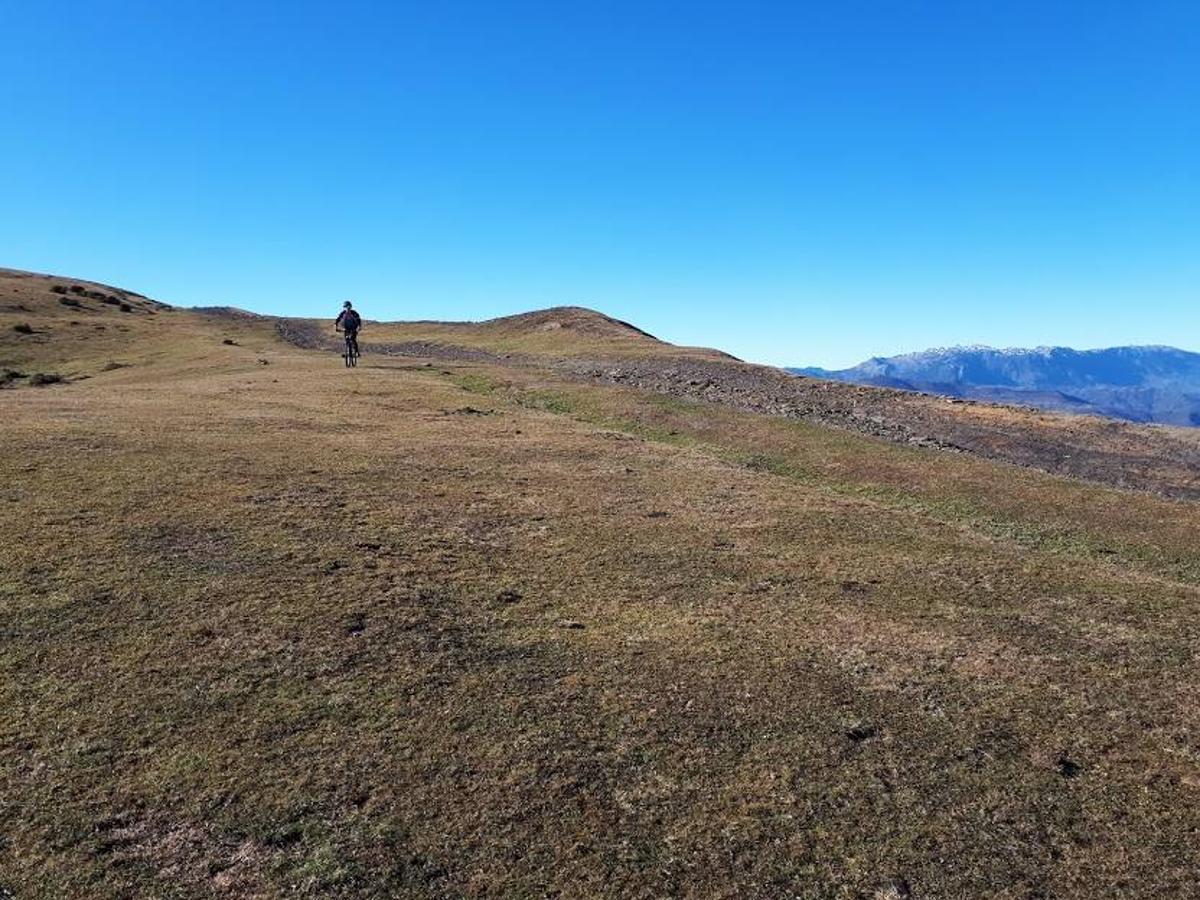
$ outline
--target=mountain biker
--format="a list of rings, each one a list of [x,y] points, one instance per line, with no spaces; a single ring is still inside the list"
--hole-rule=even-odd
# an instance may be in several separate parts
[[[343,308],[335,321],[335,331],[345,331],[347,341],[353,349],[353,353],[357,356],[359,352],[357,341],[357,336],[362,324],[362,319],[358,312],[353,309],[351,301],[347,300],[343,304]]]

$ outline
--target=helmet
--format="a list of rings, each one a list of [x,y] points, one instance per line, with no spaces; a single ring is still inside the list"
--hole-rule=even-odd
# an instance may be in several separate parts
[[[348,300],[343,303],[343,308],[348,309],[352,307],[352,302]]]

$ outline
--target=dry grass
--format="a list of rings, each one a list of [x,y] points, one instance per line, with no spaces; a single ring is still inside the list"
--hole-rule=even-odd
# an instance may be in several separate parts
[[[77,342],[50,292],[20,315],[52,337],[34,346],[4,329],[2,369],[59,370],[76,381],[60,388],[4,390],[0,539],[0,887],[23,897],[230,896],[1191,897],[1200,865],[1200,708],[1197,507],[627,389],[565,383],[545,371],[372,359],[347,372],[335,356],[283,346],[259,320],[96,310],[94,321],[132,329]]]
[[[666,356],[707,360],[731,359],[725,353],[705,348],[681,347],[665,343],[627,323],[579,307],[558,307],[480,322],[366,322],[362,338],[373,345],[402,344],[418,342],[483,350],[491,353],[543,357],[579,356],[613,358],[633,358]],[[310,320],[292,320],[327,329],[329,323]]]

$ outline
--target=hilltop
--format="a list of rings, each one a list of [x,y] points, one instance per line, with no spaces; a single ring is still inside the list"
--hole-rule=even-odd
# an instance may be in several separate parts
[[[367,322],[362,336],[376,351],[397,355],[410,355],[415,352],[458,353],[476,351],[497,358],[576,358],[590,356],[626,358],[655,357],[732,360],[727,354],[706,348],[680,347],[666,343],[630,324],[582,307],[564,306],[502,317],[481,322],[442,322],[424,321],[400,323]],[[311,348],[337,349],[337,335],[331,334],[328,320],[279,320],[279,332],[294,344]]]
[[[0,272],[0,369],[17,373],[0,393],[6,450],[0,460],[0,782],[0,897],[714,896],[737,897],[1189,897],[1197,870],[1200,605],[1194,434],[789,376],[703,349],[676,348],[593,311],[565,308],[481,323],[368,323],[360,368],[345,370],[324,324],[226,310],[190,311],[85,281]]]
[[[996,402],[1020,403],[1049,410],[1110,416],[1133,421],[1189,426],[1200,425],[1200,355],[1169,347],[1147,346],[1081,351],[1060,347],[997,350],[986,347],[943,348],[887,358],[875,358],[846,370],[794,369],[799,374],[861,384],[882,386]]]

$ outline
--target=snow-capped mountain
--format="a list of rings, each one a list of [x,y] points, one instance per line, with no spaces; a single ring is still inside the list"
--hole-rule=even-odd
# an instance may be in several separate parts
[[[886,358],[876,357],[849,369],[832,371],[816,368],[790,369],[794,374],[998,402],[1024,404],[1054,410],[1100,414],[1140,422],[1200,426],[1200,354],[1162,346],[1140,346],[1081,351],[1060,347],[1042,347],[1034,349],[997,349],[977,346],[935,349]]]

